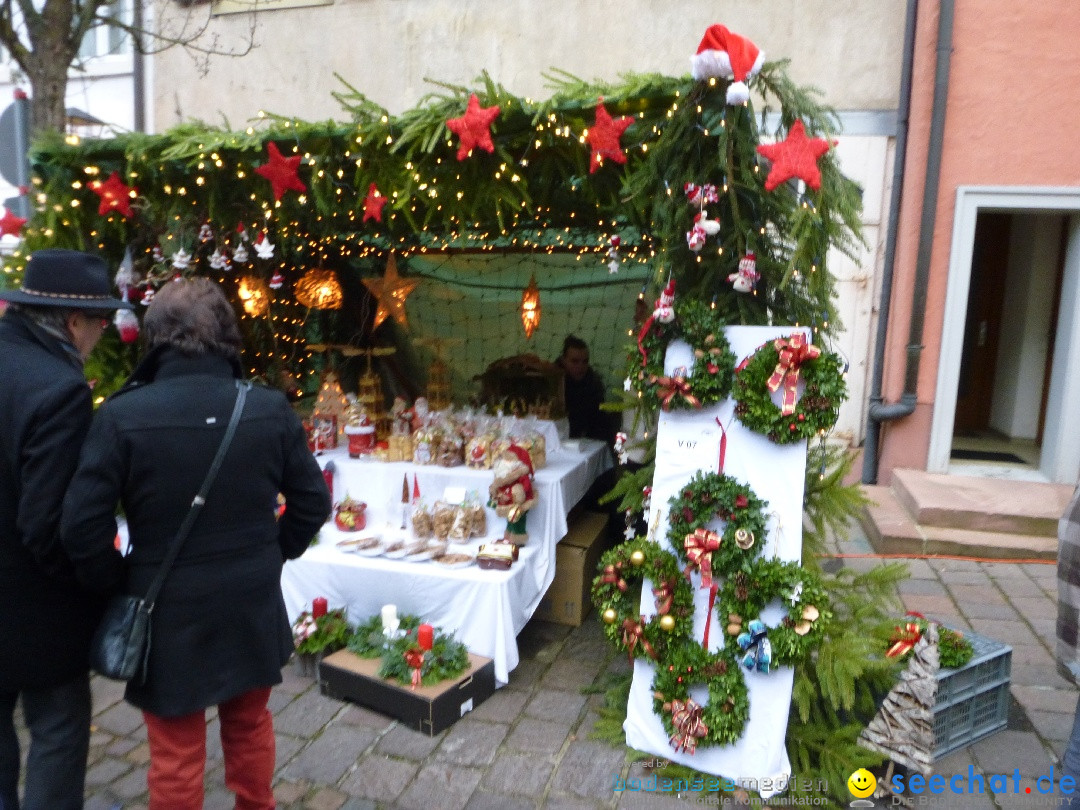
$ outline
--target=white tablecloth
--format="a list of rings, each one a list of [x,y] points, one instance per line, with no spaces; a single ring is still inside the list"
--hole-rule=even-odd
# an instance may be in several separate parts
[[[431,563],[416,563],[360,556],[339,551],[334,542],[346,536],[329,524],[321,531],[321,540],[300,558],[285,564],[281,583],[291,622],[319,595],[327,598],[331,608],[346,607],[353,623],[366,620],[386,604],[396,604],[399,613],[411,613],[444,630],[453,632],[472,652],[494,659],[496,680],[502,685],[519,661],[515,638],[533,613],[554,577],[556,544],[567,532],[567,512],[580,500],[597,476],[610,466],[609,455],[602,442],[585,441],[580,453],[564,450],[548,457],[548,465],[535,473],[538,503],[528,516],[529,544],[522,548],[520,560],[507,572],[482,570],[475,566],[450,571]],[[402,514],[401,498],[403,477],[407,475],[411,492],[414,473],[425,501],[437,500],[447,486],[476,490],[485,501],[492,471],[349,459],[343,448],[320,456],[321,464],[333,459],[336,468],[334,494],[336,502],[347,494],[368,504],[367,530],[394,537],[406,535],[400,529]],[[488,536],[470,542],[471,549],[501,536],[506,522],[488,509]]]

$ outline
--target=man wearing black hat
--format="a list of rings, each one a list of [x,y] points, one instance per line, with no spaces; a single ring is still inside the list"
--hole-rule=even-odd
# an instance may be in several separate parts
[[[59,541],[60,508],[92,418],[91,393],[83,374],[83,363],[97,343],[115,310],[131,306],[111,296],[109,275],[102,259],[77,251],[49,249],[31,254],[20,290],[0,290],[0,300],[10,302],[0,322],[0,522],[0,750],[0,810],[17,809],[20,753],[14,725],[15,704],[20,697],[30,736],[22,810],[68,810],[82,807],[91,713],[88,662],[89,643],[100,615],[101,601],[80,590]]]

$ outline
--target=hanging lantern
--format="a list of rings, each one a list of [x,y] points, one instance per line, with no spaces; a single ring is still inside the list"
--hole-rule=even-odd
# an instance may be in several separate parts
[[[261,278],[254,276],[245,276],[239,279],[237,294],[241,301],[244,310],[250,317],[258,317],[265,314],[269,308],[270,296],[270,291],[265,281]]]
[[[313,269],[306,272],[296,284],[294,290],[297,301],[306,307],[314,309],[341,309],[343,301],[343,292],[341,286],[332,270],[320,269]]]
[[[521,307],[521,316],[524,329],[527,339],[530,338],[540,323],[541,311],[539,292],[534,273],[528,285],[523,292]]]

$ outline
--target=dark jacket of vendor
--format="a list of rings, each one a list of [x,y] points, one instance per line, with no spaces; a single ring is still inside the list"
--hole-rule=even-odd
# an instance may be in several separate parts
[[[301,555],[329,515],[331,504],[324,478],[308,447],[302,425],[282,393],[256,385],[249,394],[238,429],[202,510],[167,577],[153,614],[151,647],[146,684],[129,683],[126,696],[132,704],[165,718],[188,714],[255,689],[281,683],[280,670],[294,649],[280,585],[283,562]],[[208,470],[227,426],[237,396],[238,358],[214,353],[189,354],[167,343],[153,348],[123,389],[103,404],[95,417],[65,503],[63,539],[80,579],[90,588],[144,595]],[[125,559],[114,548],[114,509],[119,501],[127,520],[131,551]],[[275,515],[278,494],[283,493],[287,507],[279,520]]]
[[[568,335],[564,342],[562,353],[556,362],[564,371],[564,390],[570,437],[598,439],[610,444],[613,440],[616,430],[616,414],[600,410],[605,398],[605,389],[601,378],[590,365],[588,348],[585,342],[573,335]]]

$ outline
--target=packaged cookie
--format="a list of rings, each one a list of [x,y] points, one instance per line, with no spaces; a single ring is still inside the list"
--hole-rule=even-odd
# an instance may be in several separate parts
[[[470,519],[465,507],[461,506],[456,506],[454,510],[453,522],[449,534],[449,539],[455,542],[461,543],[469,539],[470,535]]]
[[[432,514],[426,507],[423,502],[419,502],[413,509],[411,517],[412,531],[414,537],[418,539],[430,539],[434,533],[434,527]]]
[[[447,541],[454,523],[454,518],[455,506],[440,501],[435,504],[432,512],[433,530],[435,538],[441,541]]]

